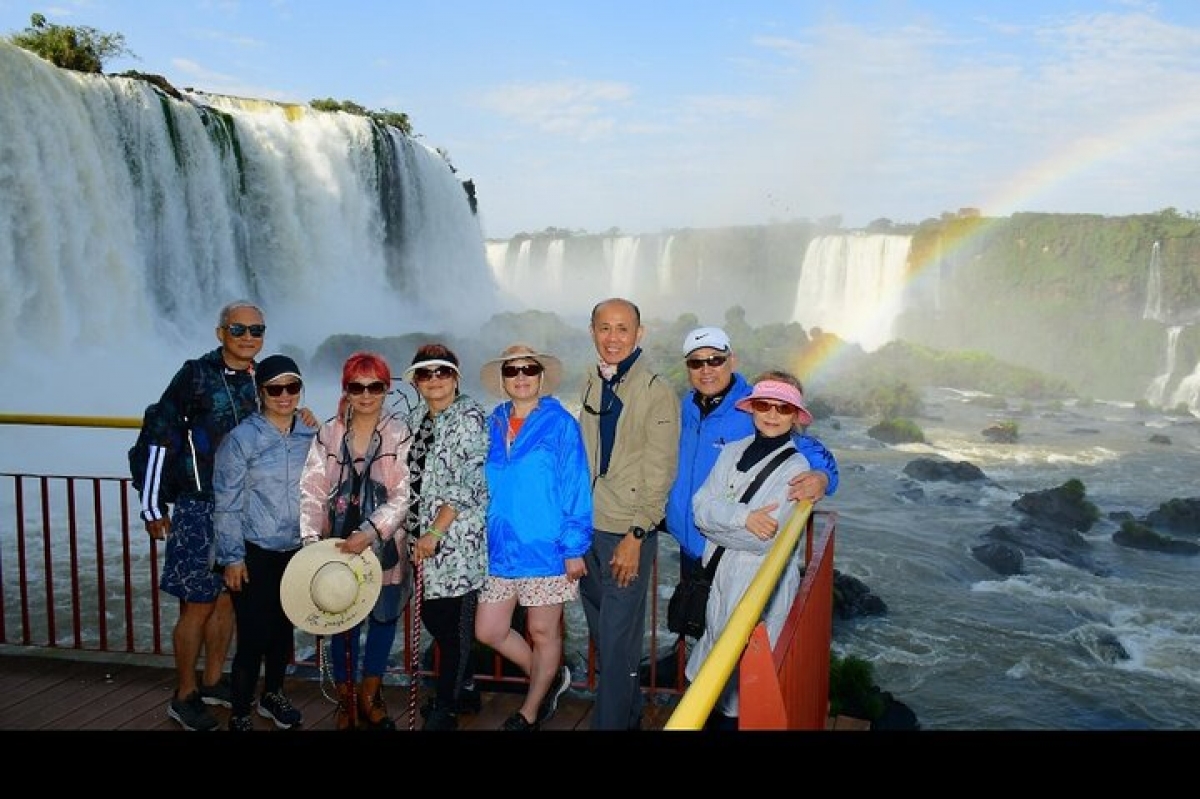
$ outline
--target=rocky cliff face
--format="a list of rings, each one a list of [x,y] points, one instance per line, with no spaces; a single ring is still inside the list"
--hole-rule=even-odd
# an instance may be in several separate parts
[[[1085,215],[1021,214],[1005,219],[963,219],[927,225],[915,232],[911,258],[912,289],[894,329],[896,337],[942,349],[977,350],[1060,377],[1072,383],[1085,396],[1132,400],[1143,399],[1154,380],[1168,370],[1169,354],[1173,360],[1163,393],[1167,407],[1200,358],[1200,223],[1168,213],[1116,218]],[[1173,353],[1167,352],[1172,329],[1178,330]],[[1152,267],[1160,272],[1158,280],[1151,280]]]

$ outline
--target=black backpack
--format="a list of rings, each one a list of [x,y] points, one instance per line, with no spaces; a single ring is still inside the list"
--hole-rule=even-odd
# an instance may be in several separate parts
[[[131,483],[140,495],[144,489],[144,481],[149,461],[151,440],[149,432],[151,418],[157,412],[157,403],[153,403],[145,409],[140,430],[136,441],[128,451],[128,455]],[[180,484],[178,460],[180,453],[181,442],[173,441],[168,446],[166,462],[162,465],[162,479],[159,492],[159,505],[164,506],[175,502],[180,493]]]

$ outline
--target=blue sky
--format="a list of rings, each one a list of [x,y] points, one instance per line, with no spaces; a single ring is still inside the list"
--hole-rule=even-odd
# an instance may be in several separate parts
[[[1117,214],[1200,210],[1200,2],[1123,0],[995,2],[913,0],[817,2],[773,0],[657,0],[362,1],[265,0],[261,2],[90,0],[43,5],[0,0],[0,34],[19,32],[38,11],[54,23],[121,33],[137,58],[113,60],[105,70],[159,73],[181,88],[297,102],[327,97],[407,113],[425,144],[445,149],[462,176],[476,180],[485,235],[497,239],[549,227],[634,233],[839,216],[849,228],[882,218],[911,223],[970,206],[997,217],[1023,211]]]

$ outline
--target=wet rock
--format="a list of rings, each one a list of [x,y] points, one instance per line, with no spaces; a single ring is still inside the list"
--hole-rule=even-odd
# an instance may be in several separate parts
[[[962,461],[955,462],[942,459],[930,458],[918,458],[909,462],[904,468],[904,474],[916,480],[925,482],[932,481],[944,481],[958,483],[987,480],[986,476],[982,470],[970,462]]]
[[[1007,544],[1018,548],[1025,557],[1038,557],[1057,560],[1100,576],[1109,576],[1111,570],[1096,563],[1091,555],[1092,545],[1078,532],[1065,526],[1043,525],[1030,520],[1023,520],[1016,525],[996,525],[984,535],[985,543]]]
[[[1080,481],[1072,479],[1058,487],[1041,491],[1031,492],[1023,495],[1012,503],[1014,507],[1031,517],[1040,525],[1058,525],[1082,532],[1087,532],[1099,517],[1099,512],[1095,505],[1085,499],[1086,490]]]
[[[863,616],[885,615],[888,609],[885,602],[871,591],[870,587],[860,580],[852,576],[844,574],[834,569],[834,613],[838,619],[848,619]]]
[[[1135,549],[1180,555],[1193,555],[1200,554],[1200,545],[1194,542],[1177,539],[1159,533],[1150,528],[1133,521],[1126,521],[1112,537],[1113,543]]]
[[[991,425],[980,432],[984,438],[994,443],[1015,443],[1018,439],[1018,429],[1015,423],[1007,422]]]
[[[974,557],[997,573],[1006,576],[1024,573],[1024,554],[1020,548],[1010,543],[992,541],[974,546],[971,551]]]
[[[1200,498],[1173,498],[1161,504],[1158,509],[1147,514],[1143,523],[1153,528],[1171,533],[1181,533],[1195,535],[1200,535]]]

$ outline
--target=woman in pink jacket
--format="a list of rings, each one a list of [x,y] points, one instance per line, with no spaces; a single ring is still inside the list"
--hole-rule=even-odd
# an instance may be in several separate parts
[[[337,729],[396,729],[382,698],[382,679],[395,638],[401,611],[411,592],[410,567],[403,523],[410,502],[408,456],[412,433],[402,416],[383,413],[384,400],[391,388],[391,371],[386,361],[376,353],[356,352],[344,363],[338,415],[322,424],[308,454],[301,482],[301,538],[306,544],[331,536],[344,539],[339,548],[354,555],[372,546],[383,568],[382,591],[368,619],[347,631],[332,636],[330,663],[338,689]],[[361,689],[355,678],[361,649]],[[366,630],[365,646],[359,647],[363,626]]]

